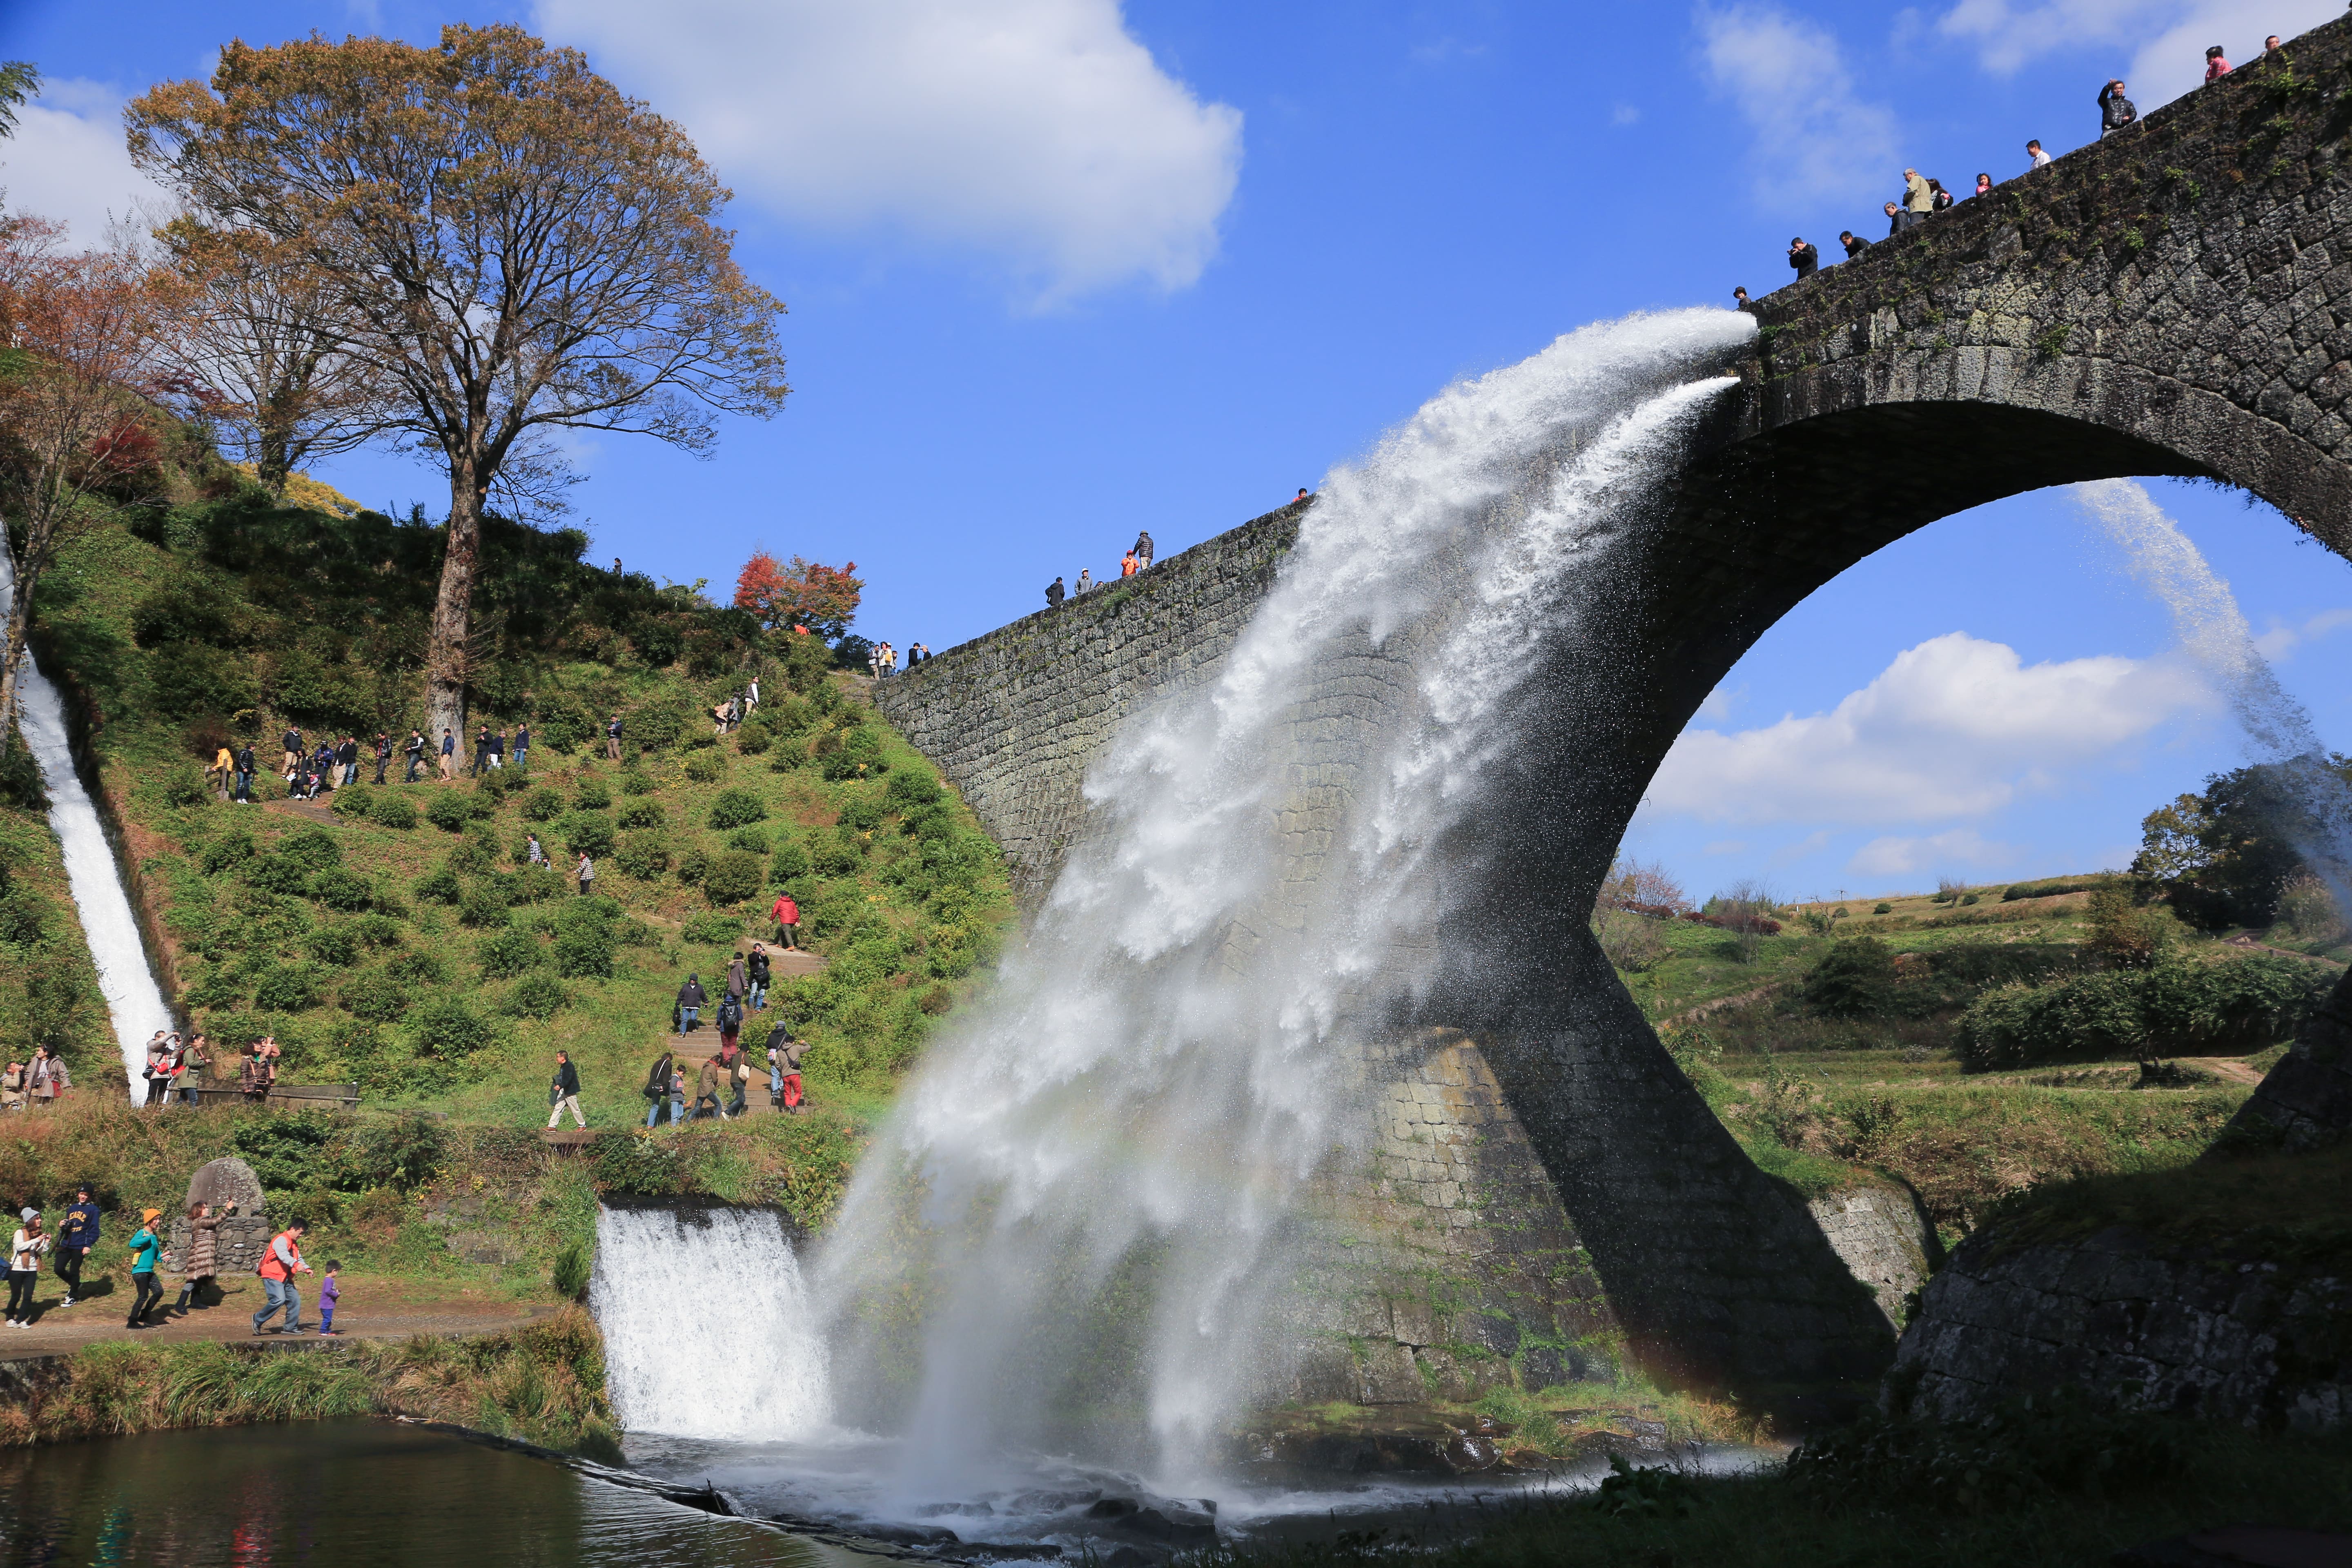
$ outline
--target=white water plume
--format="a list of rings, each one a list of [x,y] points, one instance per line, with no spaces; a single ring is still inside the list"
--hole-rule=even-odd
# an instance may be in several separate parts
[[[156,1031],[173,1029],[174,1022],[153,974],[121,873],[94,804],[84,787],[73,760],[61,696],[39,669],[29,647],[23,652],[18,688],[18,727],[39,769],[50,804],[49,821],[58,838],[78,918],[89,945],[135,1105],[144,1099],[145,1045]],[[5,616],[14,593],[13,563],[5,548],[0,548],[0,616]]]
[[[1519,364],[1448,388],[1360,461],[1329,475],[1273,586],[1212,683],[1128,724],[1088,781],[1089,828],[978,1016],[933,1047],[861,1170],[819,1265],[820,1295],[836,1329],[836,1400],[882,1403],[895,1387],[909,1438],[908,1486],[935,1487],[1011,1449],[1128,1429],[1171,1458],[1282,1370],[1277,1319],[1308,1182],[1334,1154],[1361,1151],[1372,1130],[1360,1049],[1386,1034],[1429,981],[1444,909],[1428,850],[1463,820],[1507,735],[1538,638],[1555,636],[1606,579],[1610,542],[1642,520],[1692,420],[1731,380],[1704,372],[1755,330],[1740,313],[1693,309],[1585,328]],[[1475,944],[1477,922],[1465,920],[1448,940]]]
[[[714,1207],[685,1210],[650,1207],[601,1209],[590,1304],[604,1339],[608,1384],[618,1420],[628,1430],[700,1438],[740,1440],[766,1437],[781,1430],[814,1431],[828,1422],[826,1347],[813,1318],[794,1250],[777,1214],[764,1210]]]
[[[2235,595],[2192,542],[2137,482],[2116,479],[2078,484],[2074,489],[2084,510],[2123,556],[2127,569],[2167,609],[2181,647],[2210,677],[2244,731],[2256,761],[2277,768],[2302,809],[2296,844],[2306,862],[2328,887],[2340,910],[2352,912],[2352,789],[2325,765],[2328,753],[2303,705],[2287,693],[2257,647]]]

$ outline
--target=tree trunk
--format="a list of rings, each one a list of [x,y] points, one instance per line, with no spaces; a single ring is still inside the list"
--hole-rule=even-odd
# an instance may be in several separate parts
[[[471,466],[453,464],[446,548],[425,662],[426,734],[437,752],[440,732],[445,730],[457,736],[461,752],[466,743],[467,723],[465,691],[469,671],[470,599],[478,566],[481,510],[484,496]]]

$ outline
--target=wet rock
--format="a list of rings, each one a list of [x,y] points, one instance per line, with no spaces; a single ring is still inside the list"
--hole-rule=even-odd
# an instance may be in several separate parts
[[[1006,1510],[1013,1514],[1034,1514],[1059,1512],[1090,1504],[1104,1496],[1099,1489],[1033,1489],[1016,1494],[1007,1502]]]
[[[2115,1568],[2321,1568],[2325,1565],[2352,1563],[2352,1536],[2255,1525],[2232,1525],[2127,1549],[2114,1555]]]
[[[1085,1517],[1098,1521],[1124,1519],[1139,1511],[1142,1506],[1133,1499],[1111,1497],[1100,1499],[1086,1510]]]
[[[1216,1538],[1216,1525],[1213,1515],[1164,1502],[1158,1508],[1142,1508],[1118,1521],[1117,1528],[1160,1542],[1186,1547],[1212,1543]]]
[[[857,1525],[852,1532],[860,1537],[890,1544],[919,1546],[960,1545],[962,1539],[954,1531],[941,1527],[875,1523]]]

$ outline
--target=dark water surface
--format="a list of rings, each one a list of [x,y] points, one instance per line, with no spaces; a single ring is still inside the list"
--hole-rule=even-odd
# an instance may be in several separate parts
[[[296,1563],[328,1568],[420,1568],[474,1563],[553,1568],[882,1568],[884,1561],[718,1517],[577,1474],[555,1464],[446,1436],[378,1422],[349,1421],[176,1432],[0,1452],[0,1564],[270,1568]]]

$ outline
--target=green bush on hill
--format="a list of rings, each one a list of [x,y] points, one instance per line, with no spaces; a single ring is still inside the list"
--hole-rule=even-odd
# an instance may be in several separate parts
[[[2332,989],[2337,976],[2327,965],[2266,955],[2258,955],[2209,964],[2168,963],[2148,970],[2117,970],[2084,974],[2045,985],[2013,984],[1992,991],[1973,1005],[1960,1022],[1959,1047],[1964,1065],[1976,1071],[2117,1057],[2151,1061],[2168,1055],[2248,1053],[2290,1035]]]

